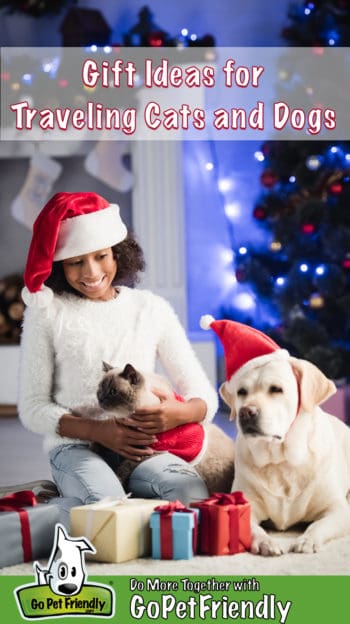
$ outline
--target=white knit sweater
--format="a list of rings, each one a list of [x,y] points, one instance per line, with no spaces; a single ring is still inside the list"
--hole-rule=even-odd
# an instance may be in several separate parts
[[[201,397],[207,404],[206,421],[212,420],[218,406],[217,394],[210,384],[200,364],[172,307],[162,298],[148,291],[121,287],[116,298],[107,302],[83,299],[70,295],[55,296],[52,304],[47,309],[32,307],[26,308],[21,345],[18,406],[20,419],[26,428],[44,435],[44,446],[46,450],[63,443],[73,444],[74,440],[60,437],[56,432],[59,419],[64,414],[84,405],[93,406],[97,404],[96,395],[97,386],[102,376],[102,361],[120,367],[129,362],[137,368],[146,372],[153,372],[158,358],[177,392],[186,399]]]

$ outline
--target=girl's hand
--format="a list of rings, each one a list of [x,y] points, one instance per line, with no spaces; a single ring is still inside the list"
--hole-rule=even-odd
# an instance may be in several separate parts
[[[101,427],[97,433],[97,442],[117,453],[123,457],[135,461],[140,461],[146,457],[152,455],[153,451],[149,446],[156,441],[156,437],[148,432],[144,432],[128,426],[122,421],[113,418],[100,422]]]
[[[173,394],[167,394],[157,389],[152,389],[153,393],[159,398],[160,402],[148,407],[138,409],[127,418],[122,421],[130,427],[135,427],[139,432],[143,432],[149,434],[156,434],[170,430],[181,424],[189,422],[188,415],[189,411],[188,407],[190,403],[178,401]]]
[[[59,420],[57,431],[62,437],[85,440],[98,443],[128,459],[139,461],[146,456],[152,455],[153,451],[150,447],[156,440],[155,436],[151,433],[132,429],[124,424],[121,420],[111,418],[104,420],[86,419],[66,412]]]

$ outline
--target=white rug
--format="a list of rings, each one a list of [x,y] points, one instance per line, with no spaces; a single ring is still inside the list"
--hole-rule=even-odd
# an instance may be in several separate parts
[[[130,576],[202,576],[253,576],[264,575],[268,576],[309,575],[350,575],[350,537],[330,541],[316,554],[300,554],[290,553],[277,557],[265,557],[253,555],[249,553],[226,556],[197,556],[190,560],[183,561],[161,561],[149,559],[139,559],[117,564],[106,564],[87,561],[87,571],[89,575],[117,576],[121,575]],[[27,563],[8,567],[0,569],[0,575],[33,575],[33,567],[31,563]],[[281,535],[283,539],[290,540],[294,533],[289,532]]]

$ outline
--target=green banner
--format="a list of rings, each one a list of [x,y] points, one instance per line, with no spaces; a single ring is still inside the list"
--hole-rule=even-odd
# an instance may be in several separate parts
[[[238,577],[204,576],[191,577],[99,576],[89,578],[89,583],[85,584],[80,593],[74,596],[60,596],[52,592],[48,586],[34,586],[32,577],[0,577],[1,620],[9,624],[16,624],[27,620],[54,622],[56,618],[67,623],[77,622],[79,618],[93,617],[96,623],[109,621],[122,624],[134,624],[138,621],[144,624],[155,622],[174,624],[181,622],[196,624],[214,621],[219,624],[230,622],[293,624],[339,624],[348,620],[349,607],[348,603],[349,577],[340,576]]]

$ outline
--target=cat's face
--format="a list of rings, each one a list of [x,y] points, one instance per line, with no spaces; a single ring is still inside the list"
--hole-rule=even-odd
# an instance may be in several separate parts
[[[144,377],[130,364],[126,364],[123,370],[117,369],[105,363],[103,365],[105,373],[98,387],[97,394],[98,403],[101,408],[107,411],[115,411],[121,409],[130,413],[134,411],[139,403],[138,399],[143,387],[145,383]]]

